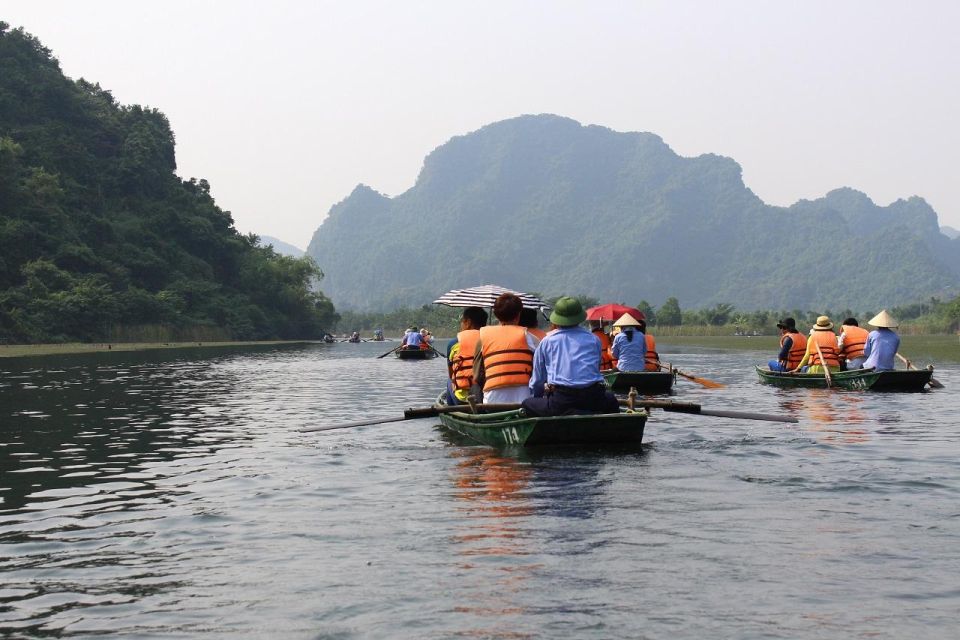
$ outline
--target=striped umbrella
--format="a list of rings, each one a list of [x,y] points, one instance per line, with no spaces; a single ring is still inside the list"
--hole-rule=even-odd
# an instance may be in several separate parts
[[[535,296],[494,285],[484,285],[470,288],[452,290],[432,302],[453,307],[469,307],[474,306],[486,308],[492,307],[498,296],[504,293],[512,293],[520,297],[525,308],[543,308],[547,306],[544,302]]]

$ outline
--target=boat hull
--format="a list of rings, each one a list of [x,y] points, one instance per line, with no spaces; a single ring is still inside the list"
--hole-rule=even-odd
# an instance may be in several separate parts
[[[608,387],[615,393],[626,393],[632,388],[636,388],[637,392],[644,395],[659,394],[667,394],[671,393],[676,377],[674,373],[669,371],[644,371],[640,372],[611,370],[601,372]]]
[[[579,415],[547,417],[531,417],[523,415],[519,410],[485,414],[473,414],[465,412],[441,413],[439,417],[442,424],[449,429],[480,443],[501,448],[542,446],[641,443],[648,413],[642,411],[631,413]]]
[[[395,352],[397,358],[408,360],[422,360],[436,357],[436,353],[432,350],[428,349],[427,350],[416,348],[418,349],[400,349]]]
[[[900,370],[879,372],[879,377],[870,388],[871,391],[894,392],[915,392],[924,391],[931,379],[933,371],[925,369],[917,370]]]
[[[871,369],[838,372],[831,374],[831,385],[828,387],[825,374],[812,374],[777,372],[758,366],[756,369],[761,382],[783,388],[834,388],[848,390],[867,390],[874,384],[881,374]]]

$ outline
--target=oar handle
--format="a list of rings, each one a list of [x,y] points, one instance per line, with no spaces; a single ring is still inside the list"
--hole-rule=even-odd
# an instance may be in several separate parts
[[[670,401],[647,400],[637,402],[636,405],[648,408],[658,408],[668,412],[674,412],[717,417],[790,423],[799,423],[798,419],[790,416],[744,412],[704,409],[701,405],[694,403],[685,403]],[[622,399],[620,403],[625,405],[627,401]]]

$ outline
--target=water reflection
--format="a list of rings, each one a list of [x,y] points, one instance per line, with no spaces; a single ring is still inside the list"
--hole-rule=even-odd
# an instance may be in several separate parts
[[[808,427],[814,434],[818,442],[829,444],[862,444],[870,441],[872,436],[869,430],[864,426],[868,418],[863,408],[864,402],[863,393],[853,392],[841,392],[824,389],[795,389],[786,391],[779,390],[783,395],[780,406],[786,414],[797,416],[809,423]]]

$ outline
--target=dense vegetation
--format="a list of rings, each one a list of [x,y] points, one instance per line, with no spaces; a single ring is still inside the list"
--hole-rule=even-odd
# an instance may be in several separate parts
[[[163,338],[192,337],[250,339],[318,337],[337,320],[331,302],[310,287],[322,275],[313,260],[281,256],[236,231],[230,214],[216,206],[206,180],[182,180],[175,175],[174,135],[165,116],[155,109],[118,105],[108,90],[84,80],[72,81],[64,76],[56,59],[33,37],[0,21],[0,342],[85,341],[152,336]]]
[[[424,304],[450,289],[487,283],[556,295],[571,291],[589,291],[603,300],[650,300],[661,303],[671,296],[690,309],[729,303],[743,310],[775,308],[882,308],[932,297],[951,297],[960,289],[960,241],[940,233],[936,214],[922,198],[914,197],[881,207],[853,189],[838,189],[815,201],[801,201],[788,208],[766,205],[744,185],[738,163],[712,154],[688,159],[676,155],[659,137],[648,133],[621,133],[546,114],[510,119],[451,140],[430,153],[413,188],[390,199],[362,185],[332,209],[307,248],[326,274],[325,289],[341,308],[376,311]]]

